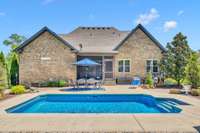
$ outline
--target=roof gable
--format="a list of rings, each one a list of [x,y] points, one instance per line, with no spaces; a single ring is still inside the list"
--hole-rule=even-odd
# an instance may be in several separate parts
[[[164,53],[166,51],[164,47],[160,44],[158,40],[153,37],[150,33],[151,32],[149,32],[140,24],[139,24],[124,38],[113,50],[117,51],[115,50],[117,50],[123,45],[125,41],[129,39],[129,37],[133,35],[138,29],[142,30],[147,36],[148,37],[163,51]]]
[[[48,32],[55,37],[65,45],[72,49],[73,50],[77,50],[75,48],[59,36],[54,32],[49,29],[49,28],[45,26],[46,27],[44,27],[39,31],[33,35],[33,36],[28,39],[15,49],[15,51],[19,52],[21,50],[37,38],[45,32],[47,31]]]

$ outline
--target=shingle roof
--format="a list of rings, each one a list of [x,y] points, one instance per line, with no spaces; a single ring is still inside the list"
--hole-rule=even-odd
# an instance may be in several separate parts
[[[83,53],[117,53],[118,48],[139,28],[160,48],[164,53],[165,49],[143,26],[139,24],[136,28],[131,31],[121,31],[113,27],[79,27],[70,33],[68,34],[60,34],[58,35],[46,27],[43,28],[22,44],[17,48],[14,50],[19,51],[22,49],[39,36],[46,31],[47,31],[57,38],[59,40],[76,52]],[[80,48],[80,45],[82,45],[82,48]]]
[[[127,31],[120,31],[113,27],[80,27],[68,34],[61,34],[60,36],[74,47],[79,50],[80,53],[114,53],[117,52],[112,50],[130,33]],[[80,51],[80,44],[82,45],[82,49]]]

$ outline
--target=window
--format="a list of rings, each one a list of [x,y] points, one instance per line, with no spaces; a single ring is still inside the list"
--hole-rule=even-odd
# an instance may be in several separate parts
[[[125,63],[125,72],[130,72],[130,60],[126,60],[124,61]]]
[[[151,60],[147,60],[147,72],[150,72],[151,70]]]
[[[123,60],[119,60],[118,63],[118,72],[130,72],[130,60],[124,59]]]
[[[158,61],[157,60],[153,60],[153,72],[156,73],[158,72]]]
[[[119,72],[123,72],[123,60],[120,60],[118,63],[118,70]]]
[[[147,60],[146,65],[146,70],[147,72],[158,73],[158,61],[156,60]]]

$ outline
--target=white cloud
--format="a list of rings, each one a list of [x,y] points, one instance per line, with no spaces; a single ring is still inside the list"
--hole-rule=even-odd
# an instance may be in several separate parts
[[[44,5],[45,5],[55,2],[57,0],[43,0],[42,3]]]
[[[138,18],[136,19],[136,23],[139,24],[140,23],[146,25],[158,18],[160,16],[158,12],[155,8],[152,8],[149,12],[144,14],[140,14]]]
[[[179,11],[178,11],[177,15],[180,16],[184,14],[184,12],[185,11],[181,10]]]
[[[173,21],[167,21],[165,22],[163,27],[165,32],[167,32],[177,27],[177,22],[172,20]]]
[[[5,16],[7,14],[4,12],[0,12],[0,16]]]

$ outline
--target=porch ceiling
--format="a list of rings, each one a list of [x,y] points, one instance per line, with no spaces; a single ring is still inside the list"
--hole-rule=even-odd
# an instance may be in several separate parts
[[[79,55],[91,54],[98,55],[113,55],[118,53],[118,51],[106,51],[108,52],[104,51],[92,51],[94,52],[90,51],[80,51],[76,53]]]

